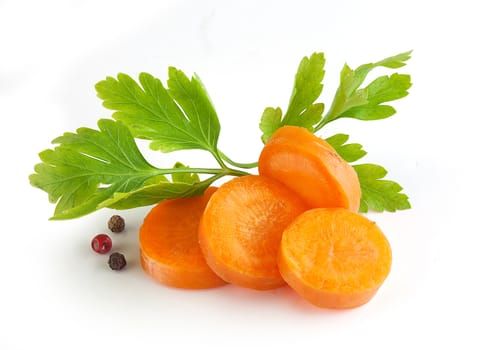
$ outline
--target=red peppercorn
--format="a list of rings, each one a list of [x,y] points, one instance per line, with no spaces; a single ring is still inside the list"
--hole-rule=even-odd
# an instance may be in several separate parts
[[[106,253],[110,251],[112,247],[112,241],[110,237],[106,234],[98,234],[92,239],[91,246],[94,251],[102,254]]]

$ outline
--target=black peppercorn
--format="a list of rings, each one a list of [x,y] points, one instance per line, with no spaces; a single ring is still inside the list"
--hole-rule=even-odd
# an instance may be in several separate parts
[[[110,230],[111,231],[115,233],[119,233],[123,231],[125,227],[125,222],[123,218],[121,216],[117,215],[113,215],[109,220],[108,223],[108,227]]]
[[[119,270],[123,269],[126,265],[126,261],[124,255],[120,253],[116,252],[110,255],[108,263],[111,269],[114,270]]]

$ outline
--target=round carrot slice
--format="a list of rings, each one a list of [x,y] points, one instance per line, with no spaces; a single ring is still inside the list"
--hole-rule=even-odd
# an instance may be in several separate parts
[[[292,288],[309,302],[320,307],[331,308],[353,308],[364,304],[371,299],[389,274],[392,258],[389,242],[376,224],[363,216],[341,208],[319,208],[309,210],[297,217],[283,233],[278,260],[278,266],[283,277]]]
[[[282,183],[299,195],[310,208],[331,207],[341,207],[357,212],[359,208],[361,193],[359,180],[354,169],[338,155],[336,151],[324,140],[317,137],[306,129],[295,126],[283,126],[275,132],[264,147],[259,158],[259,174],[270,177]]]
[[[140,261],[145,272],[157,281],[166,285],[179,288],[196,289],[210,288],[227,284],[213,272],[206,263],[201,251],[198,241],[198,227],[204,209],[212,194],[217,190],[213,187],[209,187],[203,195],[193,197],[169,200],[164,201],[155,206],[146,216],[140,230],[139,240],[140,244]]]
[[[204,255],[209,266],[225,281],[244,287],[260,290],[273,289],[285,284],[279,272],[277,265],[277,257],[282,233],[286,226],[298,215],[306,209],[305,205],[296,195],[279,183],[274,180],[255,175],[249,175],[233,179],[221,186],[210,200],[202,217],[199,229],[199,241]]]

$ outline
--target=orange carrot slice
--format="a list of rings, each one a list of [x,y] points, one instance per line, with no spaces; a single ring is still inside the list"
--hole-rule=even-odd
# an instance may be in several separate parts
[[[278,259],[278,265],[282,276],[293,289],[311,303],[320,307],[331,308],[353,308],[364,304],[371,299],[389,274],[392,258],[389,242],[376,224],[363,216],[344,209],[336,208],[319,208],[309,210],[297,217],[286,229],[283,234]]]
[[[147,215],[140,229],[139,241],[140,245],[140,261],[145,272],[157,281],[166,285],[179,288],[196,289],[210,288],[220,286],[226,283],[213,272],[206,263],[201,251],[198,241],[198,227],[204,209],[212,194],[217,190],[211,186],[200,196],[163,201],[154,207]]]
[[[359,181],[355,170],[337,154],[335,150],[324,140],[319,138],[304,128],[293,126],[284,126],[275,132],[264,147],[259,158],[259,174],[275,179],[282,183],[299,195],[310,208],[329,207],[341,207],[357,212],[359,208],[361,193]]]
[[[199,229],[199,241],[204,255],[209,266],[225,281],[244,287],[260,290],[273,289],[285,284],[279,272],[277,265],[277,257],[282,233],[286,226],[298,215],[306,209],[305,205],[296,195],[279,183],[271,179],[255,175],[249,175],[230,180],[219,188],[210,200],[202,217]]]

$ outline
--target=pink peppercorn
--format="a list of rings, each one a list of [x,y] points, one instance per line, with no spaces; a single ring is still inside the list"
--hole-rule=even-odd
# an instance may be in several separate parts
[[[110,251],[112,247],[112,241],[110,237],[106,234],[98,234],[92,239],[91,246],[94,251],[101,254],[104,254]]]

